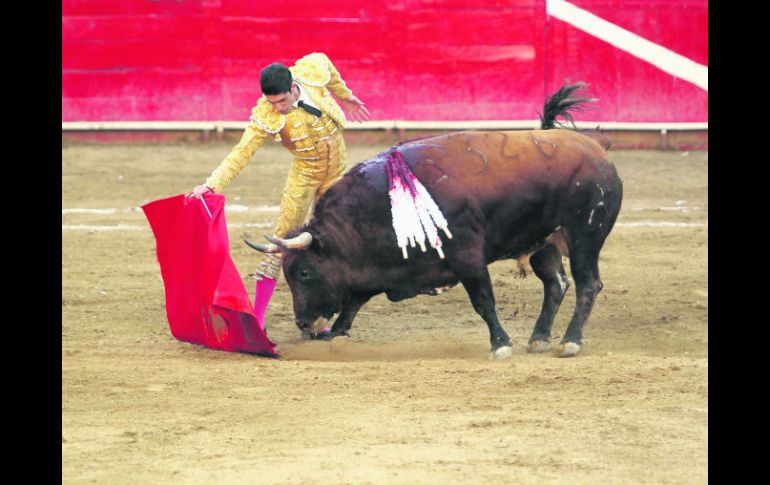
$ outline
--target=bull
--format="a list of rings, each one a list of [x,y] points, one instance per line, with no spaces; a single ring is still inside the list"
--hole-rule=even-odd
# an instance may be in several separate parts
[[[291,232],[283,239],[266,236],[271,244],[245,243],[263,252],[284,252],[283,271],[292,295],[296,324],[306,338],[314,338],[313,325],[320,318],[329,319],[339,314],[326,338],[346,336],[359,309],[374,296],[383,293],[393,302],[424,294],[437,294],[439,289],[462,283],[474,309],[488,325],[492,358],[505,359],[512,355],[511,341],[498,319],[488,265],[498,260],[526,258],[545,289],[542,308],[526,347],[529,352],[542,352],[549,348],[554,317],[570,285],[561,258],[568,255],[576,293],[575,309],[557,353],[564,357],[577,355],[583,343],[583,330],[602,285],[598,265],[600,251],[620,212],[623,185],[605,150],[610,147],[572,129],[557,128],[557,115],[572,121],[572,113],[593,100],[573,94],[584,84],[565,85],[545,101],[540,130],[483,132],[466,131],[413,140],[394,146],[443,212],[454,236],[443,245],[444,258],[429,251],[404,260],[392,228],[384,152],[356,165],[318,200],[312,219],[302,229]]]

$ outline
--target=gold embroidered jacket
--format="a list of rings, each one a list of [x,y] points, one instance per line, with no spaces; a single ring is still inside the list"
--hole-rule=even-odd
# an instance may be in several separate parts
[[[290,69],[293,78],[309,96],[314,104],[323,112],[319,119],[299,108],[293,108],[288,114],[284,115],[275,110],[263,95],[253,108],[249,123],[239,142],[206,180],[205,185],[218,192],[231,181],[246,166],[257,149],[270,137],[286,146],[297,159],[304,160],[319,160],[319,155],[313,146],[322,137],[336,134],[337,130],[344,127],[345,114],[329,92],[341,99],[347,99],[352,93],[326,55],[322,53],[311,53],[297,61]]]

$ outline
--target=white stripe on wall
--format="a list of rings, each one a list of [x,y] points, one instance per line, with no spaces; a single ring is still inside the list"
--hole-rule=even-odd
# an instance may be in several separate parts
[[[546,5],[547,14],[555,17],[649,63],[666,72],[696,85],[708,92],[708,68],[674,52],[615,25],[603,19],[564,0],[547,0]]]

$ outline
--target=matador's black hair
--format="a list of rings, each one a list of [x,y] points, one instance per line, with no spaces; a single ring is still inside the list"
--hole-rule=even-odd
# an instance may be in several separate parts
[[[262,69],[260,77],[260,81],[262,93],[266,95],[275,95],[285,93],[290,91],[293,79],[290,71],[285,65],[278,63],[273,63]]]

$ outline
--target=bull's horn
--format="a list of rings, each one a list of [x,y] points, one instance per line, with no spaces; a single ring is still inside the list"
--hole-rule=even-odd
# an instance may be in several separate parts
[[[255,243],[245,239],[244,240],[245,243],[252,248],[264,253],[274,254],[280,252],[280,247],[274,244],[265,244]]]
[[[310,247],[312,240],[312,235],[308,232],[304,232],[293,238],[289,239],[283,239],[266,235],[265,237],[272,243],[286,249],[306,249]]]

